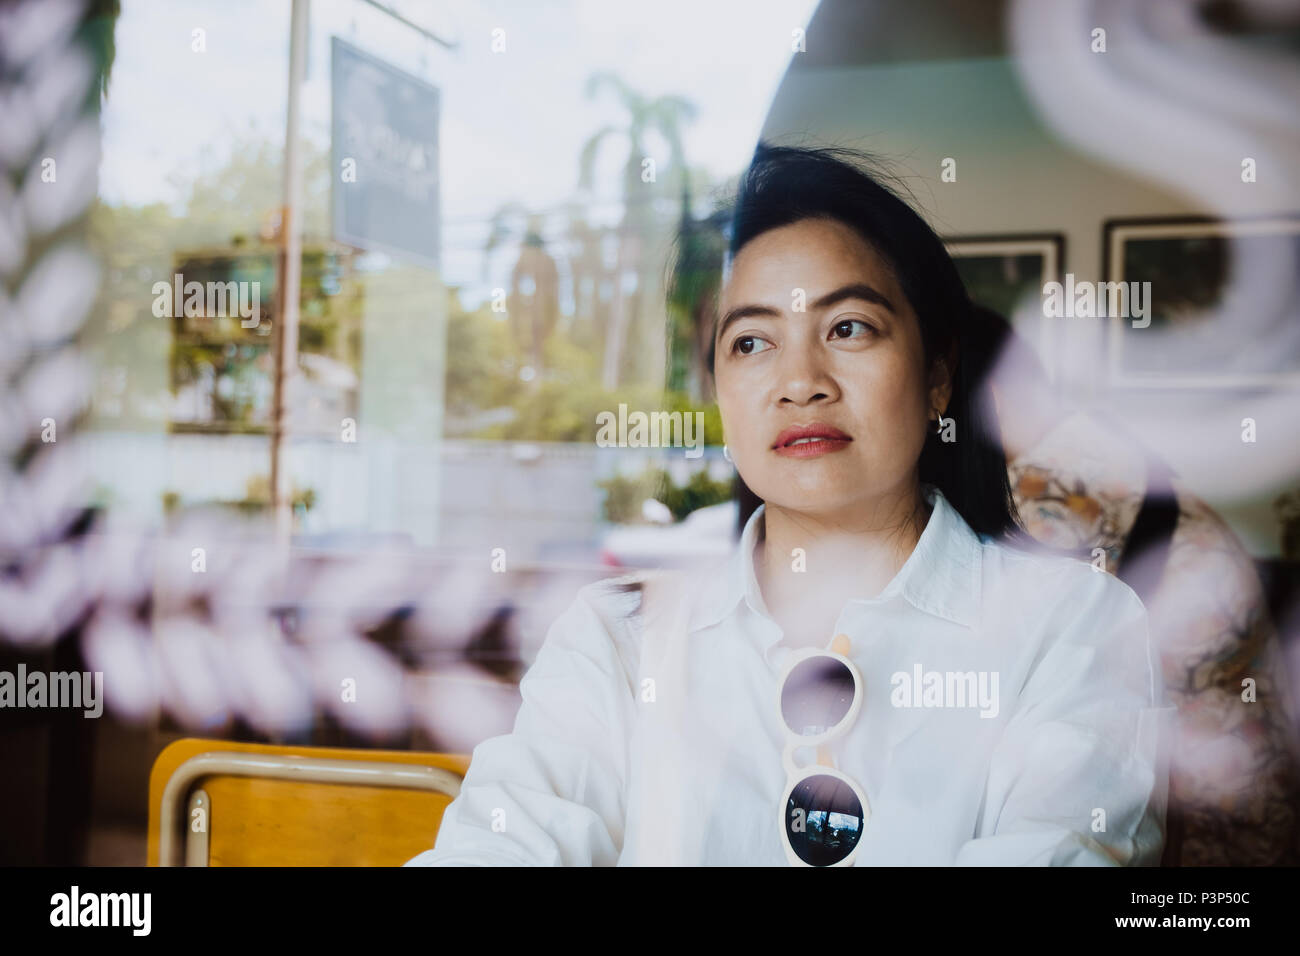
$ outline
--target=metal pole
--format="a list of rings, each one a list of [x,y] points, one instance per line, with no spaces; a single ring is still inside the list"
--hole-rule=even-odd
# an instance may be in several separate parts
[[[283,204],[281,217],[277,325],[274,335],[274,383],[272,421],[270,480],[275,546],[286,561],[292,529],[291,491],[283,457],[289,428],[288,399],[294,395],[297,369],[299,307],[301,277],[301,206],[302,176],[299,138],[300,90],[304,77],[310,0],[293,0],[291,18],[288,102],[284,157]]]

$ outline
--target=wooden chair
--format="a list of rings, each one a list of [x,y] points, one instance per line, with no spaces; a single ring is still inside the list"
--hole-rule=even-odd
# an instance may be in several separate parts
[[[245,744],[189,738],[171,743],[157,757],[150,776],[148,865],[233,866],[396,866],[432,847],[445,809],[456,795],[469,764],[469,755]]]

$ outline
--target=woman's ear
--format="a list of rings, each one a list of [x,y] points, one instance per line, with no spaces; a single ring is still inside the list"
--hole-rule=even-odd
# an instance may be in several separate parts
[[[930,410],[937,410],[941,415],[947,410],[952,398],[957,357],[956,343],[952,344],[946,355],[938,357],[931,368],[929,396]]]

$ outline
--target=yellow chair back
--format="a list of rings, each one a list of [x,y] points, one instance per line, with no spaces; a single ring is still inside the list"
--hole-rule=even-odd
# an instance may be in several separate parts
[[[469,764],[469,755],[249,744],[189,738],[173,742],[158,755],[150,776],[148,865],[275,866],[395,866],[432,847],[443,813],[456,794]]]

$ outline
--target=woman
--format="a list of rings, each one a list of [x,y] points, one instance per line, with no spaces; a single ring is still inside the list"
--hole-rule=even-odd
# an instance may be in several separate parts
[[[1035,557],[1018,550],[1006,470],[993,421],[962,366],[971,303],[940,240],[916,213],[844,151],[760,147],[740,186],[709,365],[747,516],[739,547],[725,566],[681,580],[656,577],[586,587],[553,627],[521,687],[523,701],[513,732],[478,745],[461,793],[444,814],[435,847],[413,864],[951,865],[1156,864],[1162,847],[1166,774],[1157,744],[1165,708],[1142,604],[1127,586],[1077,560]]]

